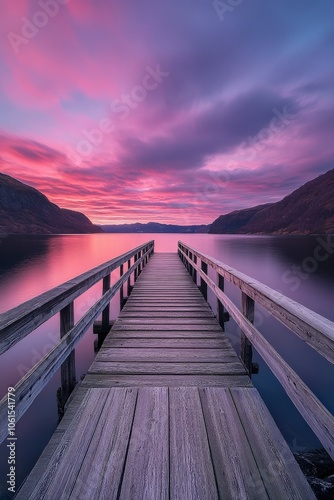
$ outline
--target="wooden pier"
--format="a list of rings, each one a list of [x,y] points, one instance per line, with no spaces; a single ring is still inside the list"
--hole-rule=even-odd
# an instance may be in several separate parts
[[[84,379],[71,394],[65,414],[52,438],[16,497],[20,500],[37,499],[175,500],[252,499],[311,499],[315,497],[293,456],[249,376],[249,346],[244,338],[242,360],[238,357],[223,331],[224,309],[230,306],[222,296],[217,302],[217,311],[213,312],[206,301],[207,286],[216,287],[223,293],[223,279],[230,270],[220,268],[216,286],[208,276],[207,257],[180,243],[178,253],[154,253],[151,243],[105,265],[104,272],[95,269],[104,280],[103,294],[98,312],[104,310],[102,325],[109,325],[109,298],[102,300],[114,288],[121,291],[121,305],[125,304]],[[307,416],[313,414],[314,428],[321,435],[328,450],[332,450],[333,418],[313,395],[303,393]],[[248,329],[255,328],[251,322],[254,302],[248,289],[248,300],[243,299],[243,311],[236,313],[231,306],[229,313],[241,315]],[[109,289],[106,278],[115,264],[121,266],[120,281]],[[71,322],[63,328],[63,337],[72,333],[75,327]],[[70,363],[61,359],[63,372],[74,370]],[[23,380],[22,401],[30,394]],[[7,322],[7,339],[10,338],[10,317],[3,317]],[[68,300],[73,299],[71,283],[67,288]],[[331,324],[322,318],[322,330]],[[136,274],[134,287],[130,281],[131,273]],[[320,407],[310,406],[310,400],[318,402]],[[125,272],[123,265],[127,260],[129,269]],[[88,312],[90,322],[97,318]],[[123,298],[125,285],[129,297]]]

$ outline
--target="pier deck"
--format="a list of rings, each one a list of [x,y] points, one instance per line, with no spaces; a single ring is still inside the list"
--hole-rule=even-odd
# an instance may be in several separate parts
[[[176,253],[158,253],[153,255],[135,283],[133,290],[84,379],[74,392],[68,408],[53,437],[18,494],[17,499],[77,499],[172,500],[257,499],[308,499],[315,498],[306,480],[259,394],[253,386],[244,366],[229,342],[210,308]]]

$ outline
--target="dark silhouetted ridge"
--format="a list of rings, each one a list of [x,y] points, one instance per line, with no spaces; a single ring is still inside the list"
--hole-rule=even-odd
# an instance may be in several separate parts
[[[57,234],[92,233],[103,232],[99,226],[93,225],[89,219],[82,213],[66,209],[62,209],[49,201],[47,197],[37,190],[7,175],[0,173],[0,233],[19,233],[42,234]]]
[[[326,173],[308,182],[278,202],[273,204],[259,206],[234,212],[218,217],[211,225],[209,232],[222,234],[226,233],[257,234],[334,234],[334,168]]]

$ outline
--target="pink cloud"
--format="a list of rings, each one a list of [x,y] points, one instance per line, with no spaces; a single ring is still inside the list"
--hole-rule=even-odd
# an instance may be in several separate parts
[[[245,51],[235,31],[238,16],[222,27],[206,3],[194,9],[181,2],[173,6],[168,2],[136,2],[117,2],[85,0],[71,0],[65,5],[59,5],[59,12],[15,53],[7,37],[8,32],[22,33],[22,16],[31,20],[40,8],[38,1],[26,0],[16,2],[4,0],[5,16],[1,16],[0,25],[4,43],[0,44],[1,74],[0,84],[1,128],[4,132],[0,140],[1,170],[39,189],[60,206],[82,210],[95,222],[120,222],[157,220],[187,224],[209,222],[222,213],[260,203],[277,200],[307,180],[331,168],[334,151],[332,143],[332,81],[321,55],[326,48],[327,24],[319,28],[312,58],[306,51],[296,78],[295,55],[289,59],[288,47],[309,48],[308,30],[298,32],[303,22],[284,27],[284,41],[279,38],[279,29],[268,29],[264,43],[256,24],[261,19],[256,8],[244,7],[239,10],[247,46]],[[148,65],[155,68],[157,64],[170,75],[158,87],[130,109],[125,119],[110,110],[112,102],[123,98],[142,83]],[[296,119],[265,140],[258,139],[273,119],[273,108],[281,110],[286,106],[296,114]],[[76,159],[80,143],[88,138],[84,131],[98,130],[102,121],[108,119],[114,123],[115,130],[103,134],[101,143],[91,145],[91,152]],[[308,56],[317,61],[317,80],[310,77]],[[253,142],[250,157],[240,154],[241,144]],[[273,19],[269,11],[268,18],[275,28],[281,16]],[[285,57],[284,64],[279,61],[283,46]],[[273,71],[272,60],[278,60]]]

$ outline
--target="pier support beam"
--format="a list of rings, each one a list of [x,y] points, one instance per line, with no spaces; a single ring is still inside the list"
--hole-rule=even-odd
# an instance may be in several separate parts
[[[224,332],[225,328],[225,322],[226,316],[224,307],[218,298],[217,299],[217,319]],[[217,273],[216,277],[216,281],[219,288],[221,290],[224,292],[224,277]]]
[[[61,402],[63,406],[65,404],[69,396],[73,390],[76,384],[75,354],[74,348],[67,358],[61,366]],[[60,311],[60,336],[61,338],[69,332],[73,328],[74,324],[74,303],[72,302]]]
[[[130,275],[127,281],[127,296],[129,297],[131,293],[132,289],[131,282],[131,278]],[[131,265],[131,261],[129,258],[128,263],[128,270],[130,269]]]
[[[109,324],[110,322],[110,304],[108,304],[102,313],[102,322],[100,334],[105,334],[109,332],[110,328]],[[111,281],[111,277],[109,273],[104,279],[103,277],[103,288],[102,293],[104,294],[110,289]]]
[[[241,357],[247,369],[250,377],[252,373],[252,345],[245,335],[241,332]],[[242,312],[245,317],[252,323],[254,322],[254,314],[255,304],[254,300],[249,297],[249,296],[242,292]]]
[[[207,300],[207,294],[208,286],[206,282],[201,277],[201,283],[200,288],[204,298]],[[201,267],[202,271],[206,274],[208,274],[208,266],[205,262],[201,261]]]
[[[196,264],[197,266],[197,256],[193,254],[193,263],[194,261],[193,273],[192,275],[194,283],[197,285],[197,272],[195,266]]]
[[[121,311],[123,307],[125,302],[124,299],[124,286],[123,283],[120,289],[120,309]],[[120,279],[121,279],[124,273],[124,268],[123,263],[120,267]]]

